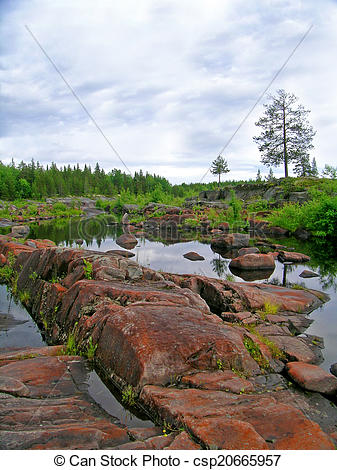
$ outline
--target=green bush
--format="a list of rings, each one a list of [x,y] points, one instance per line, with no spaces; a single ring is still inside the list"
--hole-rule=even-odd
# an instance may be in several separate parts
[[[291,232],[295,232],[297,228],[302,228],[312,232],[313,236],[320,237],[336,238],[337,216],[337,196],[330,196],[326,194],[319,194],[317,198],[302,205],[296,204],[287,204],[275,213],[271,215],[269,219],[272,224],[279,226],[288,230]]]

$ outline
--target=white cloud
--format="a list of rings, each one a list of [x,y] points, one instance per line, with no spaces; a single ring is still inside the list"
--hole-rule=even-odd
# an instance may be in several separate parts
[[[44,164],[54,161],[60,164],[91,163],[98,161],[107,169],[123,167],[96,130],[70,92],[23,27],[27,24],[78,94],[130,168],[159,173],[173,181],[198,181],[311,23],[316,25],[270,90],[284,88],[296,94],[304,106],[312,110],[310,118],[317,131],[314,154],[320,167],[327,163],[334,164],[335,109],[337,104],[335,85],[336,68],[332,53],[337,34],[335,29],[337,9],[333,0],[314,2],[263,0],[257,3],[242,0],[194,0],[151,0],[114,2],[103,0],[94,4],[87,0],[68,2],[64,0],[2,2],[2,54],[0,66],[1,92],[1,120],[0,159],[7,161],[13,156],[19,160],[37,159]],[[260,104],[226,150],[231,170],[227,178],[255,177],[258,167],[267,172],[259,162],[259,154],[252,138],[257,132],[254,123],[264,110]]]

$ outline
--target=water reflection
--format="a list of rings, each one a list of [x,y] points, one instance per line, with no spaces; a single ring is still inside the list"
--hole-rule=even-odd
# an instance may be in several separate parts
[[[46,344],[43,339],[41,334],[38,328],[28,313],[19,303],[15,302],[11,294],[7,292],[6,286],[0,284],[0,348],[27,347],[38,347]]]

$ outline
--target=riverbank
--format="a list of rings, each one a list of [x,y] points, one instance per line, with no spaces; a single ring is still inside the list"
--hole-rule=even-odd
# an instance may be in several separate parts
[[[173,430],[184,429],[202,448],[263,449],[333,449],[336,437],[334,423],[337,417],[330,403],[335,401],[335,391],[325,388],[327,382],[333,386],[335,378],[315,365],[320,359],[320,347],[314,339],[298,337],[292,326],[305,322],[306,314],[319,306],[325,299],[317,292],[284,288],[270,285],[221,281],[194,275],[178,276],[158,272],[139,266],[136,262],[114,254],[52,247],[35,242],[37,248],[0,237],[1,253],[6,258],[9,280],[51,343],[73,345],[76,351],[93,357],[96,366],[126,394],[145,408],[155,421]],[[320,383],[318,392],[309,381],[300,379],[306,370],[306,364],[312,364],[316,383]],[[279,305],[277,314],[268,311],[267,303]],[[290,366],[295,362],[301,366],[301,371],[295,374]]]

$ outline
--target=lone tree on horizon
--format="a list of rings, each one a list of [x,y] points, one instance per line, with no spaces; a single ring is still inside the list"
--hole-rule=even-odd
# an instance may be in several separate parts
[[[217,175],[218,175],[219,178],[218,183],[218,187],[220,187],[220,183],[221,175],[227,173],[231,170],[229,170],[227,161],[220,155],[212,162],[210,170],[212,174]]]
[[[262,155],[261,162],[268,167],[284,165],[285,177],[288,177],[288,163],[295,163],[294,172],[300,176],[305,176],[307,172],[308,164],[310,168],[309,152],[313,147],[312,142],[315,132],[307,119],[307,115],[310,111],[304,109],[303,105],[293,106],[298,99],[294,94],[286,93],[284,89],[279,89],[276,96],[271,96],[272,102],[264,105],[265,109],[265,113],[255,124],[262,129],[260,136],[253,137]]]

